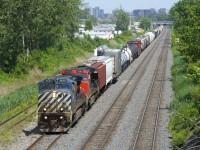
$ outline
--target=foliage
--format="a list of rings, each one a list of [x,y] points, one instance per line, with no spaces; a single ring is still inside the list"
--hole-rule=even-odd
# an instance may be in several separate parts
[[[91,20],[86,20],[85,23],[85,30],[92,30],[93,29],[92,22]]]
[[[134,20],[140,21],[141,19],[146,18],[150,19],[152,21],[171,21],[172,20],[170,15],[167,13],[161,12],[156,13],[158,14],[152,14],[144,15],[142,18],[141,16],[135,17],[134,15]]]
[[[171,20],[170,16],[166,13],[158,13],[156,16],[156,20],[159,21],[171,21]]]
[[[98,21],[98,19],[94,16],[90,16],[90,19],[93,25],[97,25]]]
[[[2,0],[0,6],[0,31],[1,29],[0,38],[0,59],[1,61],[0,68],[4,71],[9,73],[14,71],[18,60],[21,54],[24,57],[29,54],[31,55],[33,49],[39,49],[44,51],[49,47],[54,45],[57,40],[63,36],[67,36],[70,41],[73,41],[74,37],[74,33],[77,29],[78,25],[78,15],[80,11],[79,7],[81,4],[81,0],[64,0],[60,1],[48,0],[33,0],[35,1],[27,0],[28,1],[20,0]],[[27,58],[23,60],[27,63],[29,61]]]
[[[176,147],[180,147],[185,143],[188,138],[194,131],[198,129],[196,126],[196,123],[198,119],[200,111],[200,95],[198,94],[200,90],[199,86],[195,83],[190,74],[188,74],[188,63],[187,59],[183,56],[182,55],[179,50],[180,49],[177,45],[173,47],[174,63],[172,69],[172,85],[174,93],[175,93],[174,98],[170,105],[171,111],[173,112],[170,117],[170,121],[168,125],[169,129],[171,132],[173,137],[172,140],[172,145],[176,150]]]
[[[142,18],[140,21],[140,28],[145,29],[143,30],[147,30],[150,29],[151,25],[151,20],[148,18]]]
[[[121,9],[115,9],[113,12],[114,21],[116,25],[116,26],[115,30],[119,30],[123,31],[128,30],[129,20],[128,14],[123,10]]]
[[[127,41],[134,39],[136,37],[132,35],[131,31],[127,30],[122,33],[124,34],[116,35],[114,39],[109,42],[108,46],[111,48],[121,48],[123,44],[124,45]]]
[[[200,63],[199,59],[200,55],[200,47],[199,43],[200,35],[200,19],[199,21],[200,11],[199,9],[200,5],[200,0],[191,0],[189,1],[185,0],[181,0],[172,7],[170,11],[170,15],[173,20],[175,33],[174,39],[176,36],[180,39],[178,44],[173,44],[174,46],[177,45],[179,46],[177,50],[178,50],[179,54],[184,60],[184,71],[182,72],[175,71],[174,76],[176,79],[178,76],[178,80],[174,80],[173,87],[175,91],[175,101],[171,103],[172,108],[180,113],[185,115],[192,120],[193,124],[188,124],[187,121],[182,121],[182,125],[172,123],[175,120],[180,121],[180,119],[175,116],[171,116],[171,124],[173,126],[177,128],[171,128],[171,132],[173,133],[173,141],[174,145],[179,146],[185,142],[185,140],[175,142],[174,139],[179,131],[180,132],[186,130],[190,132],[184,136],[187,137],[190,135],[195,134],[200,132],[200,128],[199,127],[198,122],[200,115],[200,97],[198,93],[200,93],[199,82],[200,84]],[[178,82],[182,82],[182,84],[180,83],[178,87]],[[178,58],[174,56],[175,60]],[[188,107],[186,110],[186,105]],[[185,109],[180,109],[184,107]],[[175,66],[175,68],[177,67],[179,66]],[[200,137],[199,133],[198,136]],[[175,119],[172,118],[175,117]]]
[[[174,23],[174,29],[175,29],[178,36],[179,36],[180,40],[181,48],[182,46],[181,52],[188,57],[189,61],[194,62],[198,61],[198,60],[200,56],[200,47],[199,43],[200,35],[200,25],[199,27],[200,21],[200,17],[199,19],[200,13],[200,9],[199,11],[200,4],[200,0],[194,0],[186,1],[188,0],[183,0],[181,1],[180,1],[171,8],[170,13]]]
[[[37,85],[30,85],[21,88],[15,91],[10,93],[9,95],[0,97],[0,122],[1,122],[7,118],[5,117],[8,117],[12,111],[13,110],[15,110],[14,114],[15,112],[16,114],[16,110],[23,109],[24,107],[32,105],[32,104],[37,102],[37,99],[35,99],[37,94]]]

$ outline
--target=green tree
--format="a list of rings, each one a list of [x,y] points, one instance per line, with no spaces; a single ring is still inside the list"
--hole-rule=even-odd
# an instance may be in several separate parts
[[[86,20],[85,23],[85,30],[92,30],[93,29],[92,22],[91,20]]]
[[[182,50],[181,52],[186,55],[191,62],[195,62],[199,60],[200,56],[200,47],[199,43],[200,35],[200,17],[199,19],[200,13],[200,0],[194,0],[186,1],[188,0],[184,0],[180,1],[173,6],[170,11],[170,14],[173,20],[174,26],[177,35],[180,39]]]
[[[177,91],[175,94],[176,98],[175,102],[177,107],[172,107],[184,117],[179,118],[181,117],[174,115],[170,119],[171,125],[171,129],[173,136],[173,142],[175,147],[181,146],[187,139],[189,135],[197,134],[199,138],[200,134],[198,121],[200,109],[199,105],[200,103],[200,94],[199,96],[200,90],[199,86],[200,80],[200,47],[199,43],[200,35],[200,8],[199,10],[200,4],[200,0],[181,0],[172,7],[170,11],[170,15],[173,21],[174,25],[173,24],[175,35],[180,39],[179,45],[177,49],[179,52],[181,57],[184,61],[180,65],[185,64],[185,73],[182,67],[180,72],[176,70],[174,79],[174,83],[179,83],[179,87],[175,87],[175,92],[179,88],[181,92]],[[186,82],[187,86],[187,92],[184,85]],[[189,125],[188,123],[188,119],[184,119],[189,117]],[[175,69],[178,65],[180,68],[179,64],[176,64]],[[185,94],[179,94],[184,91]],[[184,107],[189,105],[189,108]],[[197,145],[191,145],[195,147]],[[188,149],[191,147],[187,147]]]
[[[156,16],[156,20],[159,21],[164,21],[171,20],[168,14],[166,13],[158,13]]]
[[[90,16],[90,20],[94,26],[95,25],[98,23],[98,19],[94,16]]]
[[[143,30],[147,30],[150,29],[151,25],[151,19],[147,18],[142,18],[140,21],[140,28],[145,29]]]
[[[120,9],[115,9],[113,13],[113,18],[116,25],[116,30],[120,30],[123,31],[128,30],[129,21],[129,17],[128,15],[124,10]]]
[[[78,24],[79,22],[78,17],[81,11],[80,6],[82,5],[81,0],[33,0],[0,0],[0,30],[1,28],[0,37],[0,69],[6,72],[12,72],[17,64],[17,60],[19,55],[27,56],[26,53],[30,52],[34,49],[46,50],[48,47],[53,46],[58,39],[63,37],[63,36],[67,37],[70,41],[74,41],[74,34],[78,29]],[[28,59],[24,58],[24,63],[27,63]]]

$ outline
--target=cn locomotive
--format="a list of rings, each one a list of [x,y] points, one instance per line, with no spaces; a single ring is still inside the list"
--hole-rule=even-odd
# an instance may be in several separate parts
[[[98,47],[94,50],[94,56],[90,58],[80,66],[73,67],[69,69],[60,71],[60,74],[43,80],[38,83],[38,126],[41,132],[66,132],[72,124],[76,122],[87,110],[89,110],[94,103],[98,98],[109,86],[136,58],[140,56],[147,46],[160,34],[164,27],[160,26],[152,32],[148,32],[141,36],[131,41],[129,41],[120,49],[111,49],[105,45]]]

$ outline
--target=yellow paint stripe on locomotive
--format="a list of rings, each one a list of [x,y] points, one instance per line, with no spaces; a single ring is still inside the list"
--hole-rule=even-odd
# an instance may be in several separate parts
[[[63,103],[62,102],[57,106],[57,109],[61,110],[59,109],[62,107]]]
[[[58,110],[61,104],[62,106],[62,101],[63,97],[55,99],[54,100],[54,104],[52,106],[50,111],[52,112],[56,112],[57,110],[57,108]],[[55,106],[55,104],[56,104],[56,105]]]
[[[40,112],[44,111],[41,109],[45,107],[45,103],[43,101],[38,108],[38,111]]]
[[[71,102],[71,98],[66,104],[66,106],[69,106]]]
[[[64,100],[64,102],[67,102],[68,98],[72,96],[69,94]]]
[[[51,92],[47,92],[39,99],[38,103],[42,102],[47,95],[49,94],[49,95],[46,99],[52,98],[51,97]]]
[[[49,107],[49,111],[52,112],[55,110],[53,108],[57,105],[57,101],[54,101],[54,103],[51,107],[50,109]],[[55,100],[55,99],[54,98],[54,100]]]
[[[68,108],[69,111],[71,111],[71,104]]]
[[[67,97],[65,98],[63,97],[56,101],[59,101],[60,103],[57,107],[58,111],[62,106],[65,101],[66,102],[66,106],[68,106],[71,102],[71,98],[67,103],[68,98],[72,96],[71,95],[67,95]]]

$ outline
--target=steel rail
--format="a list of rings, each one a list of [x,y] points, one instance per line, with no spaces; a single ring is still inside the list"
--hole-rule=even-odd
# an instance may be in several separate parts
[[[19,124],[31,116],[38,111],[34,111],[27,116],[20,120],[9,128],[10,129],[11,129]]]
[[[151,87],[150,85],[149,90],[146,100],[147,98],[145,105],[145,107],[143,111],[141,119],[139,125],[135,139],[133,145],[131,149],[135,150],[136,149],[136,145],[138,141],[139,137],[139,133],[140,134],[142,129],[142,125],[144,121],[144,117],[148,106],[151,94],[154,84],[156,77],[156,76],[160,63],[157,63],[156,70],[154,71],[154,75],[153,77]],[[161,61],[162,57],[162,52],[164,51],[162,51],[160,56],[159,57],[159,62]],[[159,107],[158,109],[159,106],[157,107],[157,111],[159,111]],[[155,137],[155,132],[153,136],[154,140],[155,138],[154,135]],[[155,131],[156,133],[156,130],[154,127],[154,133]],[[152,144],[155,145],[153,144],[155,141],[153,142],[152,140]],[[159,105],[160,103],[161,102],[158,102]],[[164,48],[165,43],[163,46]],[[155,122],[157,122],[156,120],[158,119],[156,119]],[[159,112],[155,113],[158,114],[158,113]],[[157,114],[156,116],[158,117]],[[160,97],[159,100],[160,101]],[[167,36],[168,38],[168,35]]]
[[[27,150],[31,150],[36,144],[44,138],[46,134],[44,133],[35,141],[34,142],[34,143],[30,145],[27,149]]]
[[[63,134],[62,132],[50,145],[45,149],[48,150],[59,140],[57,139],[60,139]]]
[[[0,127],[1,126],[5,124],[18,116],[24,112],[31,108],[38,103],[34,103],[32,106],[30,106],[23,110],[11,117],[7,119],[0,123]]]
[[[159,118],[160,107],[161,103],[163,90],[164,80],[165,73],[166,69],[166,65],[167,57],[165,57],[164,62],[164,66],[162,72],[162,78],[161,85],[163,86],[161,86],[159,98],[157,111],[156,115],[156,119],[155,124],[153,137],[152,146],[152,150],[156,149],[155,148],[156,137],[157,129]],[[166,48],[165,51],[167,51],[166,54],[168,54],[168,52]]]

